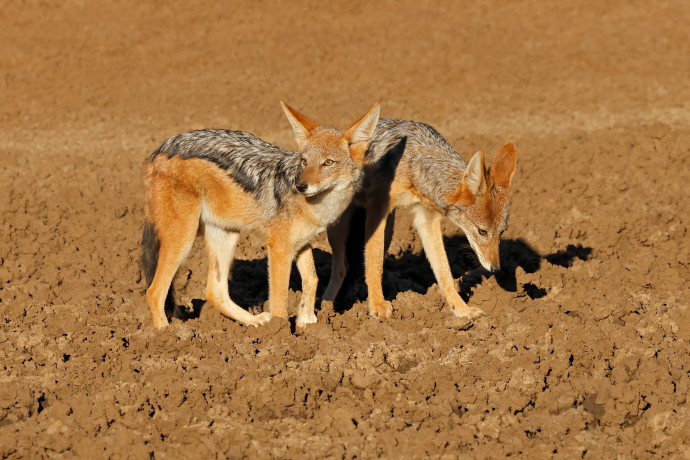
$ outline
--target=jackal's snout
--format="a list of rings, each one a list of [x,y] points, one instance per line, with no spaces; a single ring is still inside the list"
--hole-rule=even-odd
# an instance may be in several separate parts
[[[483,268],[488,271],[494,273],[500,271],[501,267],[499,252],[497,245],[494,247],[477,244],[471,244]]]
[[[499,272],[501,268],[499,248],[500,242],[500,235],[496,241],[492,241],[490,248],[486,252],[486,263],[485,268],[489,271],[493,273]]]
[[[328,176],[324,174],[320,167],[306,166],[304,170],[297,181],[296,190],[300,193],[306,196],[312,196],[322,192],[329,187],[325,186],[328,181]]]

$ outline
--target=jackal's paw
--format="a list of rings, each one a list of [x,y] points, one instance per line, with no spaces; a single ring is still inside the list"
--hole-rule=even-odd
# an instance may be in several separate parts
[[[369,311],[370,315],[375,317],[382,318],[392,318],[392,305],[389,301],[384,301],[379,303],[375,303],[369,302]]]
[[[463,309],[458,308],[451,310],[456,317],[465,318],[472,320],[479,318],[486,314],[480,309],[475,307],[469,307],[461,308]]]
[[[273,315],[269,312],[262,312],[262,313],[255,315],[248,321],[245,323],[249,326],[250,325],[256,327],[263,325],[267,323],[271,320],[272,316]]]
[[[154,327],[159,330],[165,327],[169,324],[166,318],[156,320],[154,317],[153,323]]]
[[[297,317],[296,322],[296,327],[304,327],[308,324],[313,324],[317,323],[317,318],[316,314],[312,311],[306,313],[300,312]]]

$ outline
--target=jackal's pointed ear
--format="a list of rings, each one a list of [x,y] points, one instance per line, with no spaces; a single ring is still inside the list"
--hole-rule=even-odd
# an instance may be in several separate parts
[[[290,107],[284,101],[280,101],[286,116],[293,129],[294,137],[300,149],[303,144],[310,136],[312,131],[318,127],[318,124],[299,112]]]
[[[364,155],[369,145],[370,140],[376,128],[378,122],[380,111],[380,107],[377,102],[363,117],[349,127],[344,133],[343,137],[348,141],[352,158],[357,163],[363,162]]]
[[[495,158],[491,168],[490,174],[492,183],[504,187],[509,187],[516,168],[516,148],[514,144],[510,143],[506,143],[501,149]]]
[[[463,178],[463,182],[465,186],[473,195],[477,196],[483,194],[486,190],[486,183],[484,163],[484,153],[481,150],[472,157],[468,165]]]

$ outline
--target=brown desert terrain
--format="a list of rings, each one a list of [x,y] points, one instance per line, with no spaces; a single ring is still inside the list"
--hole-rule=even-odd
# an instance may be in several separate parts
[[[690,458],[690,360],[688,204],[690,200],[690,3],[684,0],[640,1],[325,2],[33,1],[5,0],[0,17],[0,458],[167,458],[193,457],[423,458]],[[200,238],[176,277],[177,300],[189,313],[159,332],[152,325],[138,263],[143,216],[142,162],[169,136],[198,127],[245,130],[280,146],[295,148],[291,129],[280,108],[281,99],[322,123],[343,129],[378,100],[383,117],[423,121],[437,128],[466,160],[482,149],[490,161],[504,142],[515,142],[518,153],[509,226],[501,246],[502,271],[494,276],[482,269],[459,229],[445,223],[446,246],[458,288],[469,304],[483,309],[487,316],[471,322],[454,317],[442,298],[409,215],[399,211],[384,273],[384,293],[394,306],[392,320],[369,317],[362,271],[354,270],[337,302],[319,303],[318,323],[296,331],[293,323],[277,319],[260,328],[247,328],[224,317],[203,300],[207,266]],[[257,313],[268,305],[266,253],[257,235],[242,234],[228,289],[236,303]],[[328,281],[331,251],[324,234],[314,242],[320,294]],[[293,316],[299,297],[299,276],[293,268],[290,297]]]

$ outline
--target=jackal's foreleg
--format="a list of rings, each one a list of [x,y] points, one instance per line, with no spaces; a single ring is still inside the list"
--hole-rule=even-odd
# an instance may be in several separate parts
[[[269,302],[271,314],[276,317],[287,319],[288,315],[288,300],[289,280],[292,262],[292,253],[289,241],[289,236],[282,236],[270,238],[267,244],[268,251],[269,285]]]
[[[382,284],[383,267],[385,254],[385,244],[386,228],[388,212],[388,205],[386,203],[374,208],[367,208],[365,226],[365,278],[368,290],[369,314],[381,318],[390,318],[392,315],[392,304],[384,299]]]
[[[424,250],[443,295],[449,304],[453,313],[457,316],[473,319],[485,314],[477,307],[469,307],[456,290],[444,245],[441,227],[441,214],[425,209],[421,204],[414,208],[414,225],[421,238]]]
[[[302,295],[297,314],[296,325],[301,327],[307,324],[316,323],[317,319],[314,310],[316,298],[316,293],[318,282],[318,277],[315,268],[311,246],[307,246],[298,253],[296,262],[302,281]]]

